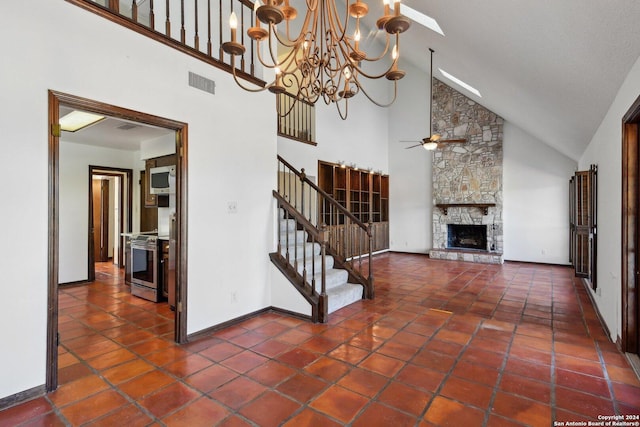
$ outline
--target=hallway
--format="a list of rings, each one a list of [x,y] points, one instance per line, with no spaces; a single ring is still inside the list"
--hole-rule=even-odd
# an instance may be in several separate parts
[[[376,300],[358,302],[331,315],[329,325],[314,324],[270,311],[180,347],[173,343],[173,314],[165,304],[155,304],[130,296],[119,271],[112,268],[98,269],[96,284],[60,290],[60,387],[55,392],[0,412],[0,426],[81,425],[253,426],[459,426],[549,426],[554,421],[597,420],[599,415],[640,414],[640,383],[624,357],[607,338],[585,290],[567,267],[520,263],[489,265],[433,260],[421,255],[391,253],[375,256]]]

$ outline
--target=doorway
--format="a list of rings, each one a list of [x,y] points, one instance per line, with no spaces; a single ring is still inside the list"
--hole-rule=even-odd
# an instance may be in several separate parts
[[[622,268],[621,276],[622,280],[622,318],[621,349],[631,356],[630,360],[636,367],[640,367],[640,292],[639,288],[640,280],[640,169],[640,96],[623,117],[622,166]]]
[[[121,236],[124,232],[131,232],[133,223],[132,219],[133,169],[127,169],[89,165],[89,187],[90,191],[88,201],[89,212],[88,219],[88,282],[95,282],[95,263],[111,261],[116,267],[123,268],[125,263],[124,256],[124,247]]]
[[[49,109],[49,187],[48,252],[48,279],[46,385],[47,392],[55,390],[58,383],[58,315],[60,220],[59,206],[60,202],[60,107],[66,107],[134,123],[148,125],[173,131],[175,135],[176,173],[175,218],[175,251],[176,255],[175,276],[176,289],[175,304],[175,342],[186,343],[186,323],[187,309],[186,305],[187,287],[186,279],[187,263],[186,238],[187,206],[186,202],[187,186],[187,123],[180,122],[63,93],[49,90]]]

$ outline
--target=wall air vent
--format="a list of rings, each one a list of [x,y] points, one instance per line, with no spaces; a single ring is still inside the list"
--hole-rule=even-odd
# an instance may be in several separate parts
[[[141,126],[134,124],[126,123],[117,127],[117,129],[124,130],[130,130]]]
[[[199,89],[212,94],[215,94],[215,81],[211,80],[199,75],[189,71],[189,86]]]

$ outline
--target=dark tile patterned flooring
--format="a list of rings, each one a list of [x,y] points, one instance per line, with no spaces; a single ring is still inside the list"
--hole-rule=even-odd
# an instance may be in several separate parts
[[[0,426],[88,425],[95,426],[343,426],[550,426],[555,421],[597,421],[600,415],[640,415],[640,383],[625,358],[606,336],[581,282],[573,278],[571,268],[510,262],[500,266],[434,260],[418,255],[388,253],[375,257],[376,300],[358,302],[331,315],[330,323],[322,326],[273,312],[260,315],[182,346],[173,343],[173,314],[165,304],[155,304],[131,296],[119,270],[102,264],[94,284],[60,290],[60,313],[59,388],[54,392],[0,412]]]

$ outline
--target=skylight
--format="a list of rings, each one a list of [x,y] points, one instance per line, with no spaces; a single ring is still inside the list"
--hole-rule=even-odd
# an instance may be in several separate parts
[[[400,10],[401,14],[412,20],[417,23],[443,36],[445,35],[439,25],[435,19],[407,6],[403,2],[400,5]]]
[[[479,97],[483,97],[482,96],[478,90],[465,82],[450,74],[440,68],[439,69],[440,73],[445,77]]]

